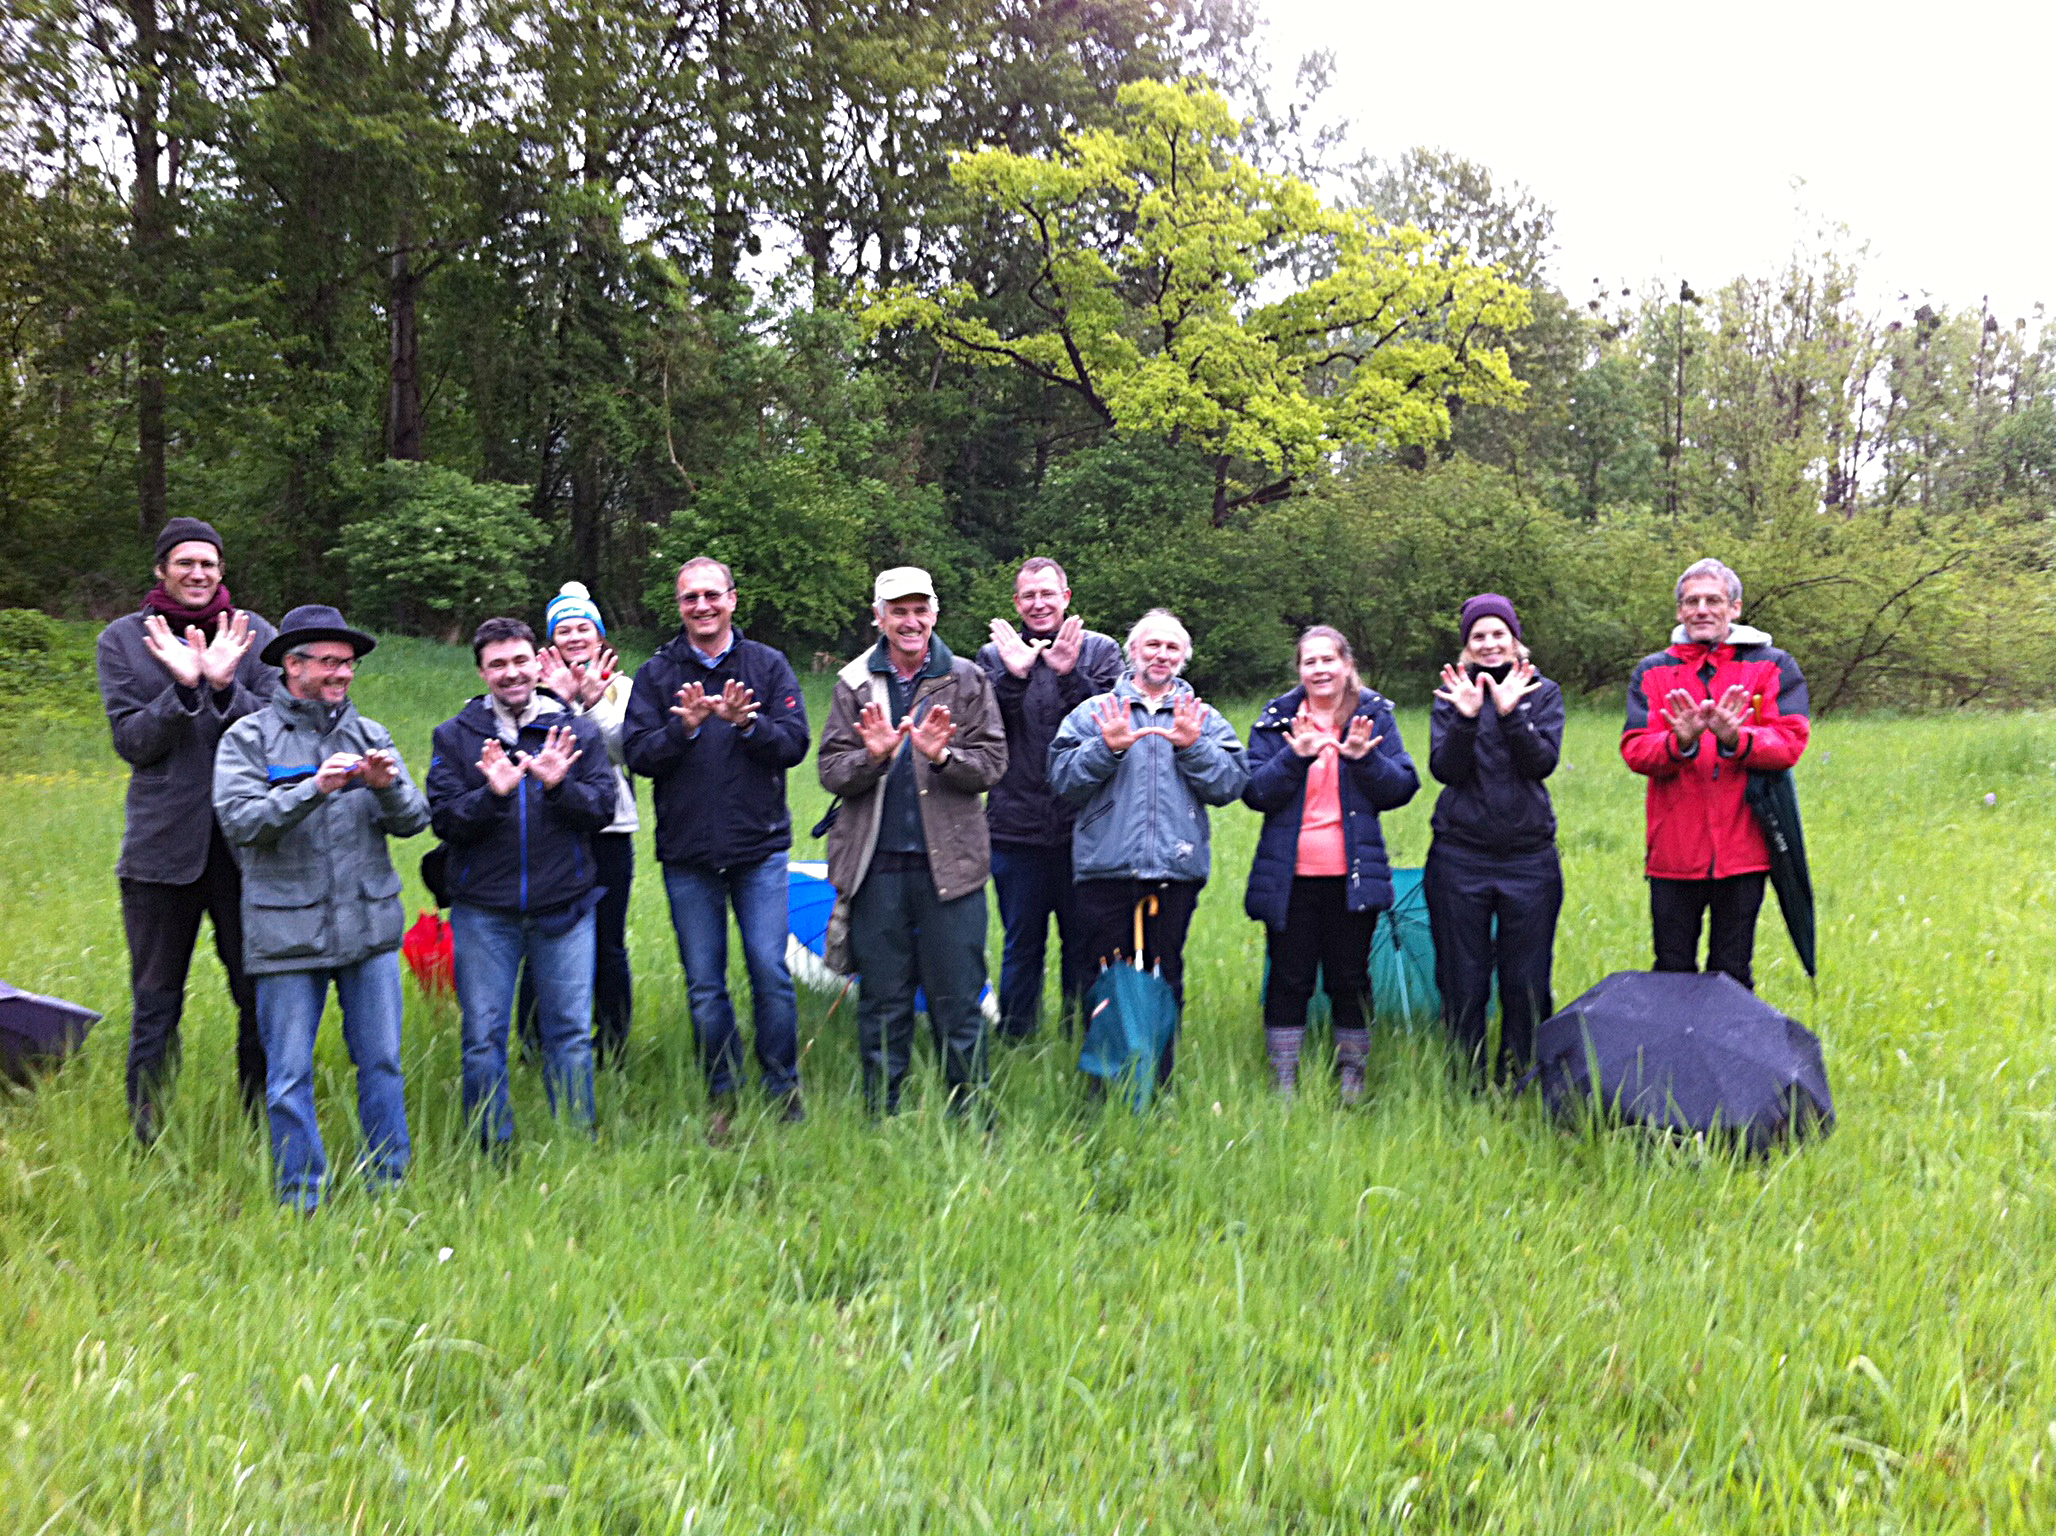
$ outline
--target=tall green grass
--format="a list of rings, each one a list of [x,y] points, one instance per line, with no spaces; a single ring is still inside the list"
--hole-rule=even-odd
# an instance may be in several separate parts
[[[1762,993],[1821,1032],[1842,1122],[1832,1138],[1765,1161],[1553,1126],[1535,1103],[1459,1092],[1433,1036],[1380,1037],[1370,1106],[1344,1115],[1323,1081],[1288,1108],[1268,1096],[1257,1022],[1261,937],[1239,910],[1256,818],[1216,816],[1216,870],[1194,933],[1178,1092],[1144,1120],[1084,1104],[1067,1047],[1052,1038],[999,1057],[993,1140],[942,1116],[929,1063],[902,1119],[874,1126],[859,1111],[851,1009],[803,999],[810,1122],[788,1130],[754,1110],[735,1145],[712,1149],[647,829],[631,924],[639,1003],[627,1070],[604,1078],[599,1143],[554,1128],[533,1073],[518,1074],[519,1157],[489,1167],[461,1136],[454,1010],[409,994],[406,1059],[418,1162],[395,1197],[345,1186],[312,1222],[273,1207],[264,1141],[233,1106],[231,1022],[218,966],[196,962],[184,1076],[166,1137],[148,1154],[129,1145],[121,1089],[127,982],[113,877],[124,775],[97,737],[0,777],[1,975],[108,1011],[80,1061],[0,1111],[0,1526],[19,1531],[1624,1531],[2045,1531],[2056,1527],[2056,1205],[2051,1198],[2056,731],[2030,716],[1827,721],[1801,773],[1821,900],[1823,976],[1816,994],[1767,910],[1758,945]],[[1568,890],[1558,953],[1559,997],[1647,958],[1638,783],[1618,765],[1612,712],[1575,714],[1556,781]],[[357,685],[420,771],[430,729],[475,685],[464,652],[391,642]],[[339,1161],[354,1148],[353,1080],[331,1016],[316,1089]],[[1423,855],[1431,790],[1387,824],[1401,862]],[[822,808],[809,767],[792,778],[798,826]],[[1424,757],[1425,719],[1405,716],[1406,740]]]

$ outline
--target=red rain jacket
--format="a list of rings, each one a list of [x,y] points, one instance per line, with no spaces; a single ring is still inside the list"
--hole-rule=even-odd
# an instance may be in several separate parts
[[[1687,642],[1641,660],[1632,673],[1620,753],[1630,769],[1647,777],[1647,876],[1670,879],[1723,878],[1770,869],[1767,839],[1745,801],[1746,772],[1786,770],[1798,763],[1810,737],[1808,686],[1795,660],[1769,643],[1733,637],[1715,648]],[[1679,753],[1663,700],[1680,687],[1697,700],[1716,698],[1738,682],[1751,693],[1755,709],[1732,756],[1721,750],[1709,731],[1690,755]]]

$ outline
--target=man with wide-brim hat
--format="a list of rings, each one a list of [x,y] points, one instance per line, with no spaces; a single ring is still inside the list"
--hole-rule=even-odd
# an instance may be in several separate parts
[[[311,1213],[323,1195],[327,1166],[315,1114],[312,1066],[316,1031],[332,984],[339,1000],[344,1035],[357,1070],[365,1181],[378,1188],[398,1182],[411,1159],[400,1059],[402,1000],[398,952],[404,923],[400,878],[387,851],[387,838],[413,836],[429,823],[429,810],[385,727],[360,715],[348,697],[357,665],[377,644],[327,604],[293,609],[262,655],[283,669],[283,682],[267,709],[239,721],[221,741],[214,774],[214,810],[243,867],[244,965],[255,981],[257,1012],[267,1060],[267,1105],[280,1201]]]
[[[242,968],[241,885],[237,862],[211,811],[212,768],[219,740],[232,724],[266,706],[279,677],[260,655],[275,633],[263,617],[235,605],[227,587],[221,536],[199,518],[176,518],[167,523],[154,544],[154,583],[136,611],[116,619],[98,636],[98,678],[115,750],[131,767],[118,876],[131,973],[132,1013],[126,1078],[131,1123],[140,1142],[152,1142],[162,1125],[164,1091],[179,1054],[185,986],[203,915],[209,917],[238,1017],[237,1070],[244,1106],[253,1116],[262,1102],[266,1075],[252,987]]]

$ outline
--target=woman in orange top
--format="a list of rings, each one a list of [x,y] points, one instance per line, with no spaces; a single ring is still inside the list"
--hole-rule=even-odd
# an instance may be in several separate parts
[[[1369,1044],[1368,955],[1377,912],[1390,905],[1393,891],[1378,816],[1411,800],[1420,781],[1405,749],[1389,701],[1360,683],[1347,639],[1329,626],[1315,626],[1302,634],[1298,647],[1299,686],[1268,704],[1250,734],[1250,779],[1242,798],[1265,817],[1244,905],[1249,916],[1266,924],[1270,973],[1264,1003],[1266,1046],[1279,1092],[1294,1093],[1308,1007],[1318,970],[1332,1004],[1342,1100],[1352,1105],[1362,1097]]]

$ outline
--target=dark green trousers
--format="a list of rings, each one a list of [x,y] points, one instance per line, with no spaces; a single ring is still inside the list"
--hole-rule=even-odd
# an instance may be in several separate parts
[[[967,1109],[987,1079],[987,1029],[979,1003],[986,981],[987,902],[984,888],[946,902],[939,899],[927,868],[907,868],[881,854],[885,868],[872,868],[849,908],[852,956],[861,978],[857,1020],[866,1106],[873,1112],[895,1113],[911,1057],[918,990],[928,1015],[954,1112]]]

